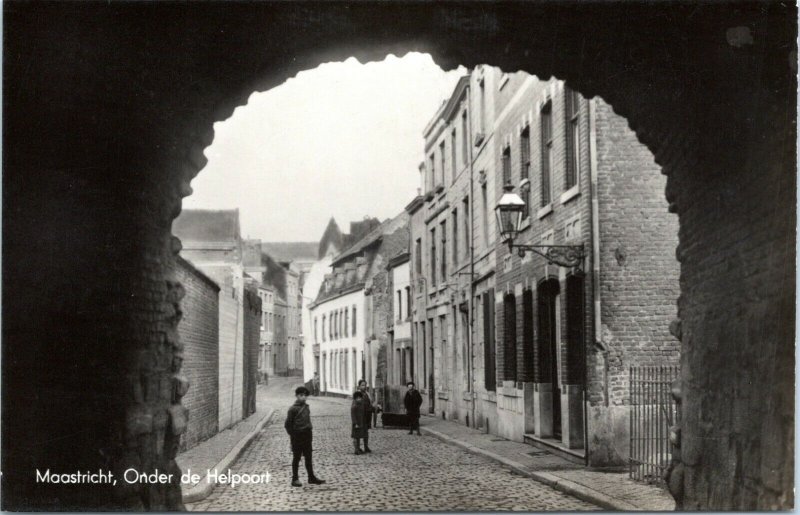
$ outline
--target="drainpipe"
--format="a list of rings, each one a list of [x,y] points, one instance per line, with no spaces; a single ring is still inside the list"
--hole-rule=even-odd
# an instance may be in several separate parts
[[[468,322],[470,328],[468,337],[469,345],[470,388],[471,404],[471,416],[472,426],[476,427],[476,406],[477,398],[475,385],[476,383],[476,377],[474,363],[474,307],[475,285],[474,279],[475,275],[474,218],[473,214],[475,202],[474,193],[473,138],[471,121],[471,84],[467,84],[467,103],[466,107],[467,117],[467,129],[468,137],[467,142],[470,184],[469,203],[469,213],[464,213],[470,217],[469,251],[470,267],[470,289]]]
[[[593,341],[603,354],[604,365],[607,366],[606,356],[607,350],[602,340],[601,294],[600,283],[600,243],[598,185],[597,155],[596,138],[596,98],[588,101],[589,111],[589,140],[591,189],[590,194],[591,202],[592,238],[592,278],[593,312]],[[586,398],[587,378],[586,356],[584,356],[584,447],[587,461],[589,457],[588,440],[588,423],[587,419],[588,409],[588,402]]]

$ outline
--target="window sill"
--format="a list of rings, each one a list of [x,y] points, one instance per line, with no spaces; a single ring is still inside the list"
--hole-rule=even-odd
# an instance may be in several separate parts
[[[531,219],[529,215],[528,217],[523,220],[520,226],[519,231],[520,232],[524,231],[530,227],[531,225]]]
[[[559,200],[562,205],[568,202],[579,195],[580,193],[578,184],[575,185],[568,190],[562,193]]]
[[[549,204],[541,208],[537,211],[537,218],[541,220],[542,219],[547,216],[553,212],[553,208],[552,203]]]

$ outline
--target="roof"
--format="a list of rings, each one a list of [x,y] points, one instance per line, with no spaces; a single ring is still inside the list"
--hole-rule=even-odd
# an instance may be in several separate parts
[[[331,266],[335,266],[359,253],[366,248],[377,242],[382,238],[384,230],[392,221],[392,219],[387,219],[361,239],[357,241],[334,258]]]
[[[318,254],[319,242],[261,242],[261,250],[272,256],[278,262],[310,260],[315,262],[318,258]]]
[[[238,209],[232,210],[200,210],[184,209],[172,223],[172,232],[183,241],[216,242],[234,242],[239,240],[240,236],[239,213]]]
[[[334,218],[331,218],[327,226],[319,243],[318,250],[318,258],[322,259],[325,255],[329,246],[333,245],[341,250],[343,237],[340,229]]]

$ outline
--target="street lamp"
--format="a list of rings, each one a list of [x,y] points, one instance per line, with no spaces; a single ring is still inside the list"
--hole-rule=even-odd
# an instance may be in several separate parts
[[[507,184],[503,195],[495,208],[501,238],[508,243],[510,252],[517,248],[520,257],[524,257],[526,252],[533,252],[545,258],[549,264],[554,264],[570,268],[580,268],[585,256],[583,244],[577,245],[536,245],[514,244],[514,240],[520,232],[526,203],[513,190],[513,185]]]

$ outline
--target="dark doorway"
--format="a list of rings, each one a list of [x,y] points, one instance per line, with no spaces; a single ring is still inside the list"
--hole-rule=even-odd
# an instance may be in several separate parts
[[[433,319],[429,319],[430,335],[430,364],[428,380],[429,390],[428,388],[429,406],[429,413],[431,414],[435,413],[435,393],[434,370],[435,369],[434,362],[434,343],[435,339],[434,334],[434,326]]]
[[[538,331],[539,335],[538,342],[541,359],[540,364],[540,374],[542,382],[549,382],[552,386],[552,420],[553,424],[552,433],[555,438],[561,439],[561,396],[558,367],[557,309],[558,305],[559,283],[554,279],[550,279],[543,282],[538,289]]]

